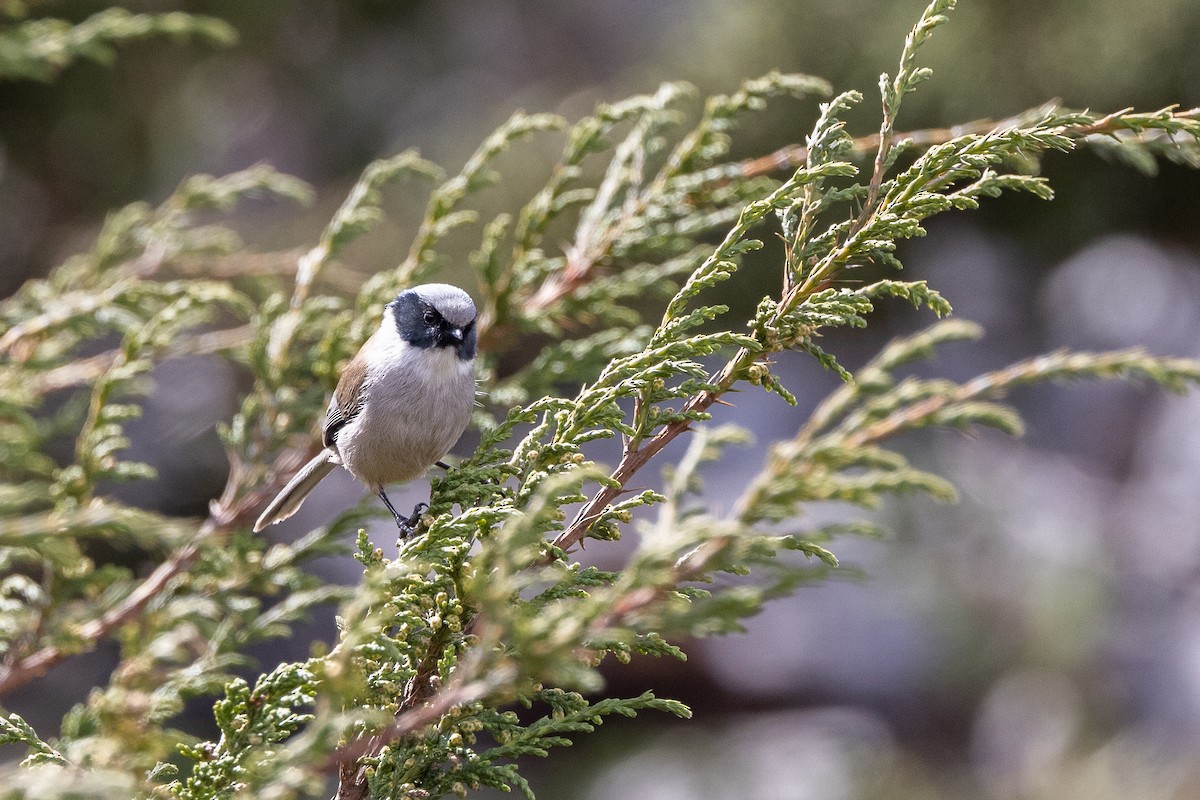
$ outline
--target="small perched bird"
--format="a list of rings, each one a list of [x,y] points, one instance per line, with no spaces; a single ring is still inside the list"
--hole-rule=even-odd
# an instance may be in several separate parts
[[[381,325],[344,369],[328,407],[323,433],[324,450],[306,464],[264,510],[253,528],[257,532],[296,513],[306,496],[338,464],[380,497],[406,536],[414,530],[424,504],[419,504],[408,519],[398,513],[384,491],[384,485],[409,481],[436,463],[452,447],[467,426],[475,400],[476,308],[466,292],[448,284],[424,284],[405,290],[386,306]]]

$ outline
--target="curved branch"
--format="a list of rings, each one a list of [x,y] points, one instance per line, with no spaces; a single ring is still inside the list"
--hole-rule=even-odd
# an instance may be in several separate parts
[[[248,527],[256,516],[261,505],[282,486],[286,469],[274,469],[270,478],[260,488],[239,498],[244,471],[235,460],[222,495],[210,505],[210,514],[199,527],[193,539],[165,560],[131,592],[101,615],[81,625],[69,648],[50,644],[0,667],[0,695],[44,675],[53,667],[68,657],[90,651],[114,630],[137,617],[149,603],[168,589],[171,583],[195,561],[203,546],[213,538],[240,527]],[[276,466],[284,466],[285,458]]]
[[[580,543],[607,506],[623,493],[628,482],[640,469],[677,436],[690,428],[690,421],[678,421],[666,426],[650,439],[640,443],[628,443],[617,466],[610,475],[611,481],[600,487],[566,529],[552,540],[553,547],[564,551]],[[1179,110],[1168,109],[1148,115],[1132,113],[1128,108],[1087,124],[1063,125],[1059,131],[1064,135],[1076,139],[1129,131],[1136,134],[1156,127],[1152,122],[1192,121],[1200,118],[1200,109]],[[1003,120],[982,119],[949,128],[934,128],[896,134],[893,139],[909,139],[921,148],[950,141],[961,136],[983,134],[1016,126],[1032,117],[1040,118],[1059,110],[1059,105],[1052,103]],[[733,385],[735,376],[759,356],[741,348],[712,381],[719,389],[715,391],[705,390],[691,397],[683,407],[685,413],[707,411]],[[807,148],[793,144],[766,156],[742,162],[742,175],[751,176],[804,165],[807,158]],[[868,152],[879,147],[880,133],[854,139],[854,152]],[[791,304],[801,299],[798,295],[821,289],[831,276],[824,275],[820,284],[795,288],[796,296],[788,298]],[[869,213],[871,206],[864,206],[863,214]],[[553,559],[548,554],[542,561]]]

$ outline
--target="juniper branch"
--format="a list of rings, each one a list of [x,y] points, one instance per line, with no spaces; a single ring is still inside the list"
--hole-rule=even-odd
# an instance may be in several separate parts
[[[948,393],[935,395],[898,410],[846,437],[845,444],[849,447],[861,447],[907,430],[937,421],[940,413],[978,398],[995,398],[1004,396],[1008,390],[1019,385],[1047,380],[1109,379],[1116,378],[1149,380],[1164,388],[1178,392],[1185,390],[1188,382],[1200,382],[1200,370],[1195,362],[1187,359],[1153,357],[1140,347],[1119,351],[1099,353],[1058,351],[1018,362],[1002,369],[977,376]]]
[[[511,677],[503,673],[498,673],[489,679],[459,680],[427,698],[428,702],[406,704],[387,727],[370,735],[349,741],[335,750],[321,766],[322,771],[336,771],[340,777],[336,796],[339,800],[355,800],[366,797],[368,788],[363,770],[358,764],[363,758],[377,754],[384,746],[419,732],[457,707],[488,698],[497,686],[506,686]]]
[[[178,549],[126,596],[78,628],[69,651],[58,645],[48,645],[0,666],[0,695],[41,676],[66,658],[88,652],[113,631],[141,614],[147,605],[158,598],[177,577],[191,566],[203,548],[212,540],[239,528],[252,524],[259,506],[268,499],[260,496],[270,489],[238,497],[243,490],[243,473],[235,468],[231,473],[221,498],[212,502],[210,514],[201,524],[189,542]]]
[[[30,452],[11,472],[37,476],[36,492],[0,486],[0,508],[11,522],[4,535],[40,546],[52,524],[92,525],[121,510],[91,497],[123,442],[119,422],[137,410],[114,396],[161,357],[225,347],[259,378],[224,437],[233,468],[223,494],[191,539],[179,545],[176,527],[155,521],[153,543],[170,554],[146,580],[104,577],[84,586],[101,597],[93,615],[60,637],[46,636],[55,586],[17,581],[25,629],[12,625],[0,691],[16,686],[134,621],[157,637],[204,638],[193,662],[179,669],[156,668],[157,648],[124,639],[135,655],[88,704],[88,713],[133,719],[123,689],[155,684],[146,727],[160,726],[191,696],[226,686],[214,711],[221,738],[184,750],[192,772],[166,785],[172,764],[138,769],[141,784],[186,800],[270,788],[281,795],[337,770],[340,796],[436,794],[484,786],[529,790],[508,760],[564,743],[601,714],[669,707],[646,697],[589,704],[541,686],[596,687],[595,662],[631,654],[682,655],[665,637],[730,630],[763,601],[838,563],[819,543],[835,529],[779,534],[755,526],[790,520],[800,502],[829,498],[869,504],[886,491],[952,492],[945,480],[917,472],[878,441],[921,425],[1017,424],[991,397],[1022,382],[1053,377],[1140,376],[1174,389],[1200,376],[1194,364],[1140,354],[1051,355],[956,386],[945,381],[893,381],[893,367],[954,333],[948,327],[851,375],[817,341],[828,327],[865,325],[874,301],[894,296],[945,315],[950,305],[921,281],[845,282],[846,270],[869,263],[897,266],[895,242],[921,234],[923,219],[1014,188],[1049,196],[1040,178],[1003,172],[1011,159],[1084,143],[1142,157],[1193,157],[1185,145],[1200,133],[1197,111],[1118,112],[1105,117],[1048,106],[1009,120],[899,134],[895,126],[900,99],[928,74],[914,65],[913,53],[954,2],[934,0],[906,43],[895,80],[881,80],[883,120],[874,135],[852,139],[839,118],[858,93],[845,93],[826,103],[806,145],[748,161],[728,160],[728,133],[739,114],[778,94],[826,93],[822,81],[774,74],[707,103],[696,126],[667,148],[682,86],[599,109],[568,132],[564,154],[541,189],[519,213],[487,223],[472,261],[485,284],[481,335],[488,343],[534,331],[556,342],[509,386],[518,406],[486,432],[478,453],[434,483],[426,527],[389,563],[361,531],[358,555],[366,576],[343,615],[342,636],[331,653],[274,669],[251,686],[219,672],[246,614],[230,603],[213,633],[158,622],[192,601],[216,602],[188,573],[249,544],[241,529],[316,444],[306,429],[336,376],[398,286],[434,272],[445,236],[474,219],[466,198],[491,181],[494,158],[521,135],[560,128],[558,117],[516,115],[482,145],[457,174],[435,187],[411,247],[397,268],[368,280],[353,300],[320,293],[317,282],[349,239],[366,231],[383,212],[380,185],[402,171],[442,177],[411,152],[369,166],[314,245],[296,259],[296,274],[249,283],[276,289],[248,315],[251,325],[198,334],[192,324],[165,325],[177,299],[157,273],[168,264],[236,248],[231,230],[192,227],[188,209],[217,207],[268,176],[250,171],[233,180],[198,179],[157,209],[139,205],[113,217],[95,250],[0,309],[12,325],[0,342],[13,367],[0,375],[16,409],[3,423],[21,447],[37,449],[36,394],[98,373],[75,464],[62,472]],[[789,349],[810,353],[847,380],[787,445],[779,446],[731,519],[717,519],[685,505],[698,483],[695,466],[731,437],[698,437],[663,492],[629,492],[635,475],[745,382],[796,400],[771,370],[771,355]],[[773,219],[786,240],[782,291],[764,299],[742,333],[721,319],[728,309],[701,299],[731,275]],[[586,537],[616,538],[638,509],[653,504],[663,513],[620,573],[585,567],[566,554]],[[628,301],[661,284],[678,287],[657,326],[645,325]],[[98,328],[127,337],[120,350],[69,364],[72,349]],[[576,212],[575,239],[558,257],[542,252],[550,219]],[[587,459],[588,442],[619,435],[625,444],[615,469],[600,472]],[[527,727],[496,709],[511,700],[546,703],[552,712]],[[230,558],[237,587],[275,572],[268,560]],[[246,623],[273,629],[307,599],[302,591]],[[61,754],[10,718],[4,734],[50,760]],[[92,298],[119,285],[120,319],[101,319]],[[754,569],[756,582],[704,591],[698,582]],[[597,185],[586,183],[580,164],[602,152],[609,166]],[[587,377],[575,398],[557,396],[564,375]],[[31,550],[52,567],[79,552]],[[498,746],[482,752],[470,746],[479,730],[493,734]],[[812,559],[811,570],[781,561],[787,549]],[[576,324],[594,324],[603,331],[567,342]],[[781,183],[763,176],[785,165],[794,172]],[[727,357],[710,371],[700,360],[719,351]],[[568,525],[561,509],[575,502],[583,508]],[[705,233],[724,232],[715,248]]]
[[[114,44],[153,36],[192,37],[212,44],[228,46],[236,40],[236,32],[224,21],[216,18],[176,12],[160,14],[136,14],[122,8],[108,8],[75,25],[65,20],[44,18],[23,21],[9,29],[0,31],[0,78],[49,81],[76,59],[86,58],[102,62],[112,61]]]
[[[92,382],[111,369],[118,360],[119,352],[114,350],[67,363],[38,374],[34,380],[33,391],[40,395]],[[173,341],[163,352],[162,357],[168,359],[199,355],[209,355],[233,349],[249,342],[253,333],[253,325],[242,325],[237,327],[205,332]]]
[[[1171,109],[1138,116],[1127,109],[1098,119],[1089,119],[1077,114],[1060,112],[1055,105],[1036,110],[1041,120],[1037,140],[1028,143],[1036,148],[1059,142],[1124,132],[1143,133],[1148,126],[1185,132],[1194,139],[1200,132],[1197,110],[1179,112]],[[564,552],[583,540],[589,528],[624,490],[630,479],[668,444],[692,426],[690,417],[666,425],[644,443],[634,442],[626,447],[617,466],[581,510],[571,525],[553,539],[553,547]],[[867,227],[872,214],[878,214],[882,199],[877,191],[868,194],[868,202],[849,231],[845,242],[813,269],[804,284],[794,286],[781,303],[772,320],[775,325],[789,312],[825,286],[830,278],[847,264],[858,246],[857,239]],[[761,351],[743,347],[708,382],[709,386],[691,397],[683,406],[682,415],[688,417],[706,413],[761,355]],[[953,129],[933,130],[921,135],[928,144],[987,141],[988,137],[974,132],[984,130],[999,134],[1013,129],[1011,125],[999,125],[977,120],[962,134]],[[877,166],[886,163],[888,143],[886,132],[854,143],[852,147],[864,149],[873,143],[878,149]],[[946,3],[933,2],[926,14],[938,12]],[[798,158],[801,154],[793,150],[788,157]],[[1056,124],[1055,120],[1066,118],[1065,124]],[[941,143],[939,138],[957,133]],[[757,168],[765,162],[751,162]]]
[[[971,135],[982,135],[1011,128],[1025,126],[1037,120],[1053,116],[1071,116],[1077,113],[1053,101],[1004,119],[983,118],[952,126],[910,130],[893,134],[892,141],[909,143],[917,151]],[[1145,115],[1130,109],[1124,109],[1087,123],[1063,126],[1062,134],[1094,146],[1123,134],[1133,134],[1135,138],[1115,139],[1126,145],[1136,142],[1137,137],[1154,141],[1160,128],[1147,128],[1139,125],[1136,118]],[[808,146],[793,143],[765,155],[744,160],[738,164],[737,173],[740,177],[756,177],[804,166],[808,160]],[[1172,107],[1150,114],[1168,125],[1185,127],[1192,122],[1200,121],[1200,108],[1180,110]],[[853,138],[851,152],[859,157],[879,150],[881,140],[879,132]],[[1173,142],[1177,148],[1184,142]]]

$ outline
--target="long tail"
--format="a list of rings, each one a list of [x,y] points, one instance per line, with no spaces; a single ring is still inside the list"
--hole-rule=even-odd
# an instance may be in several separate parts
[[[326,449],[311,460],[297,473],[264,510],[254,526],[254,531],[259,532],[269,525],[279,522],[293,515],[299,508],[306,497],[315,487],[336,465],[333,461],[333,453]]]

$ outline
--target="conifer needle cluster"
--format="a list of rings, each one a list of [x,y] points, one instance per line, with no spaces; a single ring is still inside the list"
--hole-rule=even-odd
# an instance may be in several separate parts
[[[930,76],[917,51],[953,9],[955,0],[933,0],[906,39],[895,75],[882,75],[879,131],[854,135],[844,117],[864,97],[809,76],[772,73],[694,108],[692,88],[679,83],[599,108],[575,123],[550,114],[514,114],[451,176],[411,151],[370,164],[314,244],[293,263],[218,280],[195,276],[188,265],[257,259],[224,219],[247,196],[307,203],[312,190],[264,165],[223,177],[194,176],[158,207],[138,203],[110,214],[93,247],[0,303],[0,693],[11,692],[112,638],[120,644],[121,665],[52,731],[36,731],[16,714],[0,714],[0,741],[25,745],[23,767],[5,777],[4,797],[285,798],[319,796],[334,782],[338,797],[432,798],[490,786],[533,794],[519,767],[616,716],[655,711],[688,717],[685,705],[650,694],[605,698],[598,665],[638,654],[681,659],[686,638],[730,632],[768,601],[837,569],[835,537],[873,531],[870,521],[811,524],[804,510],[829,501],[874,508],[890,495],[920,493],[951,501],[954,487],[887,446],[893,434],[926,427],[1022,429],[1004,394],[1031,381],[1120,377],[1182,391],[1200,379],[1200,363],[1141,352],[1049,353],[964,382],[904,376],[904,366],[981,330],[951,316],[951,302],[921,280],[900,279],[899,243],[924,233],[924,221],[1014,190],[1050,200],[1051,188],[1034,171],[1041,155],[1093,146],[1149,172],[1161,157],[1200,166],[1200,113],[1173,109],[1101,115],[1049,105],[1003,121],[906,134],[898,126],[903,99]],[[477,237],[470,263],[481,313],[481,442],[474,453],[434,480],[422,529],[388,559],[363,524],[375,512],[356,508],[291,544],[267,544],[249,531],[263,504],[318,445],[311,434],[342,366],[378,323],[383,305],[402,287],[441,275],[448,235]],[[150,466],[128,459],[126,426],[164,359],[218,353],[254,378],[222,433],[231,471],[206,520],[172,518],[114,500],[105,487],[153,476]],[[796,399],[772,364],[783,351],[805,352],[844,381],[783,440],[763,448],[763,463],[727,514],[713,514],[700,501],[699,467],[746,438],[728,394],[758,388],[777,395],[782,415]],[[0,76],[48,79],[72,58],[108,58],[116,41],[160,33],[228,39],[224,24],[197,17],[106,12],[78,25],[25,18],[0,32]],[[403,177],[433,183],[423,218],[404,257],[347,296],[322,277],[350,241],[369,232],[384,214],[382,187]],[[852,372],[822,342],[827,330],[866,327],[877,304],[901,300],[941,318]],[[498,180],[497,158],[531,137],[559,137],[562,154],[523,206],[482,221],[471,200]],[[784,96],[816,104],[816,121],[805,141],[756,160],[731,158],[733,135],[756,111]],[[252,643],[288,635],[293,622],[338,603],[339,637],[303,661],[264,665],[253,681],[234,676]],[[728,283],[769,236],[784,242],[776,286],[745,319],[729,311]],[[363,567],[356,586],[324,586],[304,569],[313,557],[350,550]],[[205,742],[174,726],[185,702],[211,697],[218,736]],[[619,571],[598,570],[583,549],[629,535],[637,541]],[[144,553],[158,565],[144,576],[94,557],[98,541]],[[598,440],[620,444],[615,463],[597,460]],[[49,455],[63,435],[75,442],[65,464]],[[673,464],[659,456],[677,438],[688,446]],[[86,357],[84,346],[100,340],[110,348]]]

